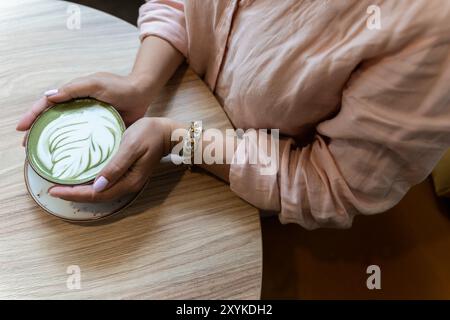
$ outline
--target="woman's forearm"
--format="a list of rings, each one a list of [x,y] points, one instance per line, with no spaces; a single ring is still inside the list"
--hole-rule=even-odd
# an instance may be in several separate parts
[[[222,129],[221,135],[224,139],[219,143],[213,139],[206,139],[205,135],[202,136],[202,162],[198,166],[224,181],[229,183],[230,164],[232,160],[237,147],[238,141],[237,137],[234,135],[228,135],[226,131]],[[218,161],[208,161],[209,157],[215,158]],[[211,149],[212,144],[215,146]],[[216,153],[220,152],[221,155]],[[208,148],[208,151],[205,150]]]
[[[154,36],[148,36],[142,43],[136,58],[134,66],[130,76],[143,94],[152,96],[158,93],[170,78],[185,58],[181,53],[165,40]],[[229,166],[224,158],[224,164],[200,164],[199,166],[223,180],[228,182]],[[175,121],[171,121],[168,130],[167,136],[170,137],[170,133],[177,128],[185,128],[187,124]],[[210,142],[205,140],[202,147],[205,148]],[[166,143],[173,146],[170,141]],[[225,150],[223,156],[226,157]],[[234,138],[228,138],[233,140],[234,143]],[[170,152],[169,148],[166,153]]]
[[[184,56],[168,42],[158,37],[152,36],[148,36],[143,41],[138,52],[130,77],[142,95],[147,96],[155,96],[172,76],[176,70],[184,60]]]

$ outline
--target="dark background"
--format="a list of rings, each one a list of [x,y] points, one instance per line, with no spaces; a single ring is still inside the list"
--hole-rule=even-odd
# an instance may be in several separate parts
[[[76,0],[71,2],[73,2],[88,6],[109,13],[122,19],[132,24],[136,25],[138,14],[138,7],[146,1],[142,0]]]

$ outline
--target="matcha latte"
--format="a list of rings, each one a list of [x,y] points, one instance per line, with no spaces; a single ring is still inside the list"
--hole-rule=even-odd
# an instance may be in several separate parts
[[[35,122],[30,130],[27,141],[27,158],[34,171],[47,180],[58,184],[75,185],[92,181],[95,177],[117,151],[125,128],[124,124],[120,116],[112,106],[93,99],[77,99],[66,103],[58,104],[46,110]]]

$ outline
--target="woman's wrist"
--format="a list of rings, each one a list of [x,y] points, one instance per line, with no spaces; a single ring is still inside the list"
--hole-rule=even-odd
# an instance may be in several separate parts
[[[136,96],[140,99],[144,100],[149,103],[153,100],[153,98],[159,91],[156,81],[154,81],[150,75],[141,74],[132,72],[127,76],[127,80],[134,89]]]
[[[170,154],[173,148],[182,141],[184,136],[174,136],[174,140],[172,140],[172,134],[175,130],[179,129],[183,129],[187,130],[189,127],[189,123],[183,122],[168,118],[156,118],[161,127],[161,132],[163,132],[163,156]],[[233,136],[227,136],[224,131],[225,140],[223,146],[224,164],[210,164],[208,165],[203,163],[199,166],[208,171],[226,182],[229,182],[229,177],[230,165],[228,164],[230,160],[227,158],[226,145],[231,145],[233,149],[233,154],[237,142],[237,138]],[[202,140],[202,145],[204,149],[211,141]]]
[[[181,135],[178,139],[172,140],[172,134],[175,130],[180,129],[187,129],[189,124],[168,118],[155,118],[159,122],[162,134],[163,140],[163,156],[170,154],[174,146],[181,142],[183,137]]]

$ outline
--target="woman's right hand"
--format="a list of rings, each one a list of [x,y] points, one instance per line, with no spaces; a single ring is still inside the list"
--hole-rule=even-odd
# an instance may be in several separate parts
[[[56,90],[48,90],[41,99],[34,103],[30,110],[23,115],[18,124],[16,129],[19,131],[27,131],[38,116],[46,109],[54,104],[70,100],[75,98],[90,97],[103,101],[112,105],[119,111],[127,126],[144,116],[149,105],[152,99],[152,93],[139,87],[139,82],[131,76],[124,76],[116,75],[111,73],[101,72],[84,77],[78,78]]]

